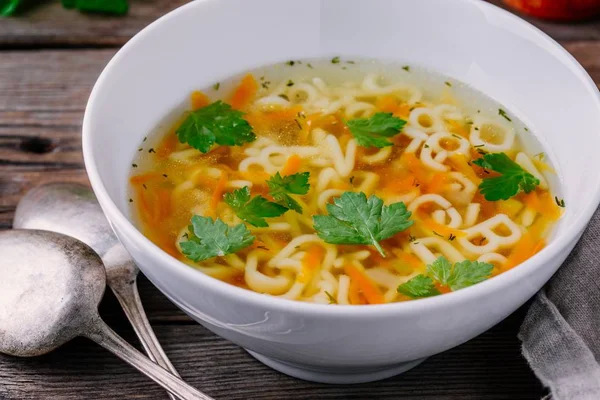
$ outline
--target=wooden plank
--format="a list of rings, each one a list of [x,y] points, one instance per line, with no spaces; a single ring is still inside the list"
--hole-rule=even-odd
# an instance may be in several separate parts
[[[129,15],[125,17],[87,14],[83,14],[76,11],[63,9],[58,1],[44,2],[28,9],[17,17],[2,19],[0,26],[0,48],[23,48],[49,46],[60,47],[85,47],[120,46],[147,25],[170,11],[187,2],[186,0],[132,0]],[[600,40],[600,21],[592,21],[576,24],[561,24],[525,18],[556,39],[563,41],[586,40]],[[491,3],[502,6],[502,0],[489,0]]]
[[[81,13],[77,11],[64,9],[58,1],[46,2],[29,2],[36,5],[26,9],[16,17],[2,19],[0,26],[0,48],[58,46],[62,47],[107,46],[118,46],[122,45],[143,28],[155,20],[172,10],[189,1],[186,0],[130,0],[130,10],[127,16],[116,16]]]
[[[374,383],[348,386],[314,384],[290,378],[263,366],[238,347],[212,334],[198,325],[155,325],[155,330],[167,353],[186,381],[217,399],[263,400],[296,399],[410,399],[432,400],[469,399],[485,400],[513,398],[538,400],[543,396],[543,390],[520,355],[516,332],[523,316],[522,309],[503,323],[477,338],[457,348],[431,358],[416,368],[400,376]],[[0,355],[0,399],[33,399],[74,400],[79,399],[167,399],[163,390],[104,350],[83,339],[77,339],[49,355],[28,359],[18,359]],[[136,342],[130,328],[124,325],[116,325],[116,330],[132,343]]]

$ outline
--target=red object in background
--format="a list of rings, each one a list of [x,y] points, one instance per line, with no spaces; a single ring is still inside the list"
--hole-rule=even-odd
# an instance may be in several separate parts
[[[600,14],[600,0],[503,0],[507,5],[523,13],[536,17],[547,19],[563,21],[568,21],[588,19],[592,18]]]

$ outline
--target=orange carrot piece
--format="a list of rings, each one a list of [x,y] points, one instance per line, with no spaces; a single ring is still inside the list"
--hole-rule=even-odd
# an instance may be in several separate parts
[[[405,177],[397,179],[390,179],[385,186],[383,190],[396,194],[402,194],[407,193],[416,188],[417,179],[415,175],[410,174]]]
[[[467,234],[462,230],[450,228],[448,226],[439,224],[431,219],[429,218],[424,218],[416,222],[423,224],[425,228],[443,236],[447,239],[451,235],[457,237],[463,237]]]
[[[391,95],[385,95],[380,97],[376,99],[375,107],[377,108],[382,112],[390,113],[394,113],[397,109],[398,105],[397,101],[395,97]]]
[[[351,279],[350,281],[348,293],[348,297],[350,304],[355,305],[360,305],[365,304],[364,298],[365,297],[361,295],[359,285],[356,281]]]
[[[133,185],[141,185],[149,182],[155,179],[158,179],[159,175],[158,173],[154,172],[150,172],[142,174],[133,176],[130,179],[130,183]]]
[[[301,157],[296,154],[291,154],[293,155],[289,156],[284,165],[282,169],[281,174],[283,176],[296,174],[300,169],[302,162],[302,161]]]
[[[217,206],[222,199],[223,195],[227,182],[228,178],[228,174],[222,170],[221,176],[215,188],[212,196],[210,202],[210,209],[212,216],[216,215]]]
[[[364,296],[369,304],[383,304],[385,301],[381,292],[377,286],[357,267],[353,265],[349,264],[344,266],[344,270],[346,274],[350,277],[351,281],[356,282],[360,291]]]
[[[207,95],[200,91],[193,91],[190,97],[191,103],[191,107],[194,111],[204,107],[208,106],[211,102],[208,96]]]
[[[247,74],[242,80],[238,86],[235,90],[232,96],[230,101],[230,105],[235,109],[242,109],[248,106],[255,96],[258,90],[258,84],[252,74]]]
[[[156,156],[160,159],[164,159],[168,157],[172,153],[175,151],[178,142],[179,142],[175,132],[172,132],[165,136],[165,137],[161,142],[156,150]]]
[[[512,251],[508,257],[505,267],[506,270],[510,269],[520,264],[528,259],[534,255],[542,249],[545,245],[545,239],[535,239],[531,232],[527,232],[522,236],[520,240]]]
[[[445,186],[448,182],[448,176],[446,173],[436,172],[425,186],[424,192],[428,193],[439,194],[443,192]]]
[[[409,117],[411,108],[409,104],[405,103],[402,103],[397,107],[395,113],[394,111],[394,116],[400,117],[401,118],[406,119]]]
[[[302,283],[307,283],[313,278],[314,274],[320,266],[323,258],[324,252],[323,247],[316,245],[312,245],[307,251],[305,255],[302,260],[302,270],[298,277],[298,281]]]
[[[455,169],[462,173],[474,183],[478,186],[481,182],[481,179],[477,176],[473,168],[469,164],[465,156],[461,154],[456,154],[449,157],[448,158],[449,161]]]

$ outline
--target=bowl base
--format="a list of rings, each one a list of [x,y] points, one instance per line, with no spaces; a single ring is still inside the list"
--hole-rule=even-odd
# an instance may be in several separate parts
[[[415,367],[427,359],[425,358],[411,361],[394,365],[389,367],[373,368],[369,368],[362,370],[346,370],[338,368],[332,369],[322,368],[279,361],[254,352],[249,350],[245,350],[251,355],[259,361],[277,371],[295,378],[313,382],[331,384],[356,384],[376,381],[388,378],[405,372]]]

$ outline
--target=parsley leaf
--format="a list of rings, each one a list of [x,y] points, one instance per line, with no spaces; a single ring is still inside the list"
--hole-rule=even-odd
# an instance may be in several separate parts
[[[479,283],[489,278],[494,267],[492,264],[483,262],[464,260],[464,261],[455,263],[451,273],[446,284],[448,286],[454,291]]]
[[[249,123],[242,118],[243,113],[232,109],[230,105],[226,104],[219,100],[207,106],[194,111],[190,112],[185,120],[177,130],[176,133],[181,143],[187,143],[194,148],[204,153],[208,152],[213,144],[226,145],[231,146],[240,145],[254,141],[256,138]]]
[[[359,145],[366,147],[374,147],[381,148],[393,145],[387,138],[393,137],[400,132],[406,123],[406,121],[399,118],[395,117],[390,113],[378,112],[368,119],[356,119],[345,122],[352,134],[356,139]]]
[[[489,278],[494,267],[489,263],[466,260],[456,263],[452,267],[452,263],[442,256],[437,259],[431,264],[427,265],[426,275],[422,274],[416,276],[407,282],[399,286],[397,290],[401,293],[411,297],[427,297],[440,294],[433,284],[435,282],[448,287],[453,291],[459,290],[464,288],[481,282]]]
[[[503,175],[497,177],[485,178],[479,186],[480,191],[488,201],[506,200],[522,191],[529,193],[534,190],[541,183],[537,178],[525,170],[518,164],[513,161],[504,153],[490,153],[485,155],[481,158],[473,161],[473,163],[483,168],[498,172]]]
[[[435,296],[441,293],[435,288],[433,280],[431,278],[421,274],[416,276],[412,278],[408,281],[400,285],[397,289],[398,292],[410,297],[418,298]]]
[[[213,220],[213,218],[194,215],[191,220],[191,224],[189,230],[188,240],[180,243],[181,249],[184,255],[195,262],[204,260],[218,256],[222,256],[236,252],[251,245],[255,238],[243,223],[233,226],[229,226],[219,219]]]
[[[265,220],[265,218],[280,216],[286,212],[288,208],[268,200],[262,196],[256,196],[251,198],[249,186],[244,187],[231,193],[224,194],[224,200],[234,211],[239,218],[257,227],[268,227],[268,224]]]
[[[313,216],[314,228],[321,239],[328,243],[335,244],[359,244],[374,245],[382,256],[386,255],[379,241],[389,238],[411,226],[414,222],[409,220],[411,214],[404,203],[400,202],[386,206],[381,199],[373,195],[367,199],[365,193],[345,192],[340,197],[334,198],[334,204],[328,204],[327,209],[330,215],[319,215]]]
[[[289,209],[293,210],[301,214],[302,212],[302,208],[299,203],[290,196],[290,194],[306,195],[310,187],[308,181],[310,176],[310,172],[298,173],[282,177],[278,171],[275,175],[270,178],[267,182],[269,189],[269,193],[276,201],[278,203]]]

